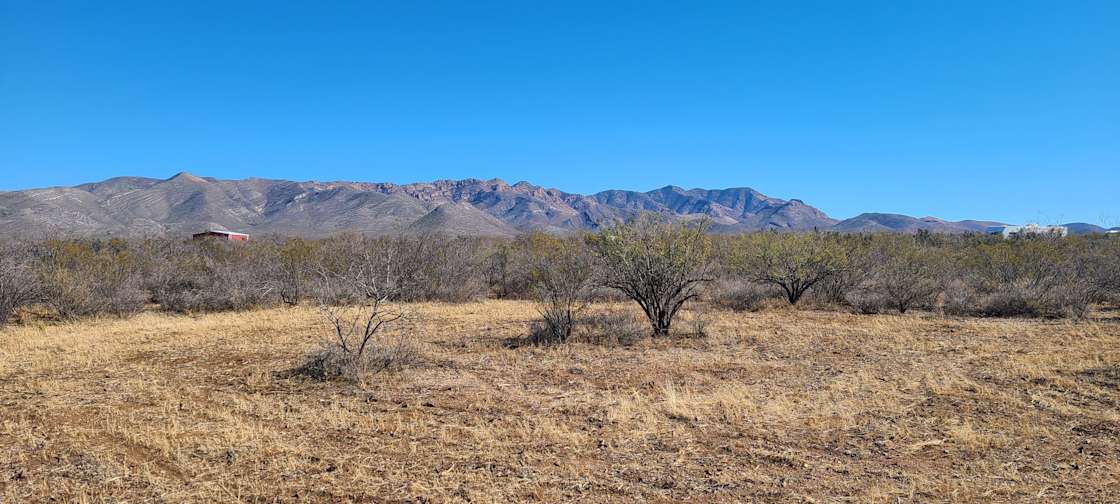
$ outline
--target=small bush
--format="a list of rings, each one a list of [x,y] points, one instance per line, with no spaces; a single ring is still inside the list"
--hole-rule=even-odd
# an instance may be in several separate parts
[[[887,310],[890,304],[889,299],[882,294],[872,289],[864,288],[858,288],[847,293],[845,297],[846,301],[856,312],[864,314],[876,314],[881,313]]]
[[[610,311],[584,315],[580,318],[577,331],[573,336],[573,340],[610,347],[631,345],[650,334],[648,323],[634,314],[624,311]]]
[[[712,289],[716,293],[712,299],[715,304],[738,311],[760,311],[773,304],[772,301],[777,300],[784,301],[784,295],[778,287],[739,279],[725,279]]]
[[[295,374],[321,381],[341,380],[359,382],[374,374],[390,371],[398,371],[416,362],[419,355],[416,349],[405,338],[401,337],[394,340],[382,339],[369,346],[360,354],[344,350],[341,346],[330,342],[324,343],[306,357],[305,362],[295,370]]]

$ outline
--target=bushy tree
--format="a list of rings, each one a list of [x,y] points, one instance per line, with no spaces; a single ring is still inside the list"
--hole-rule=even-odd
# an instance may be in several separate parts
[[[929,303],[934,295],[940,290],[940,255],[936,248],[919,245],[920,238],[902,235],[884,235],[875,236],[873,245],[866,262],[870,273],[865,277],[861,295],[870,295],[872,300],[904,313],[913,307]]]
[[[282,292],[284,259],[277,245],[267,241],[244,243],[214,240],[183,241],[179,240],[159,240],[143,247],[147,256],[145,260],[145,281],[153,298],[164,310],[183,312],[242,310],[257,307],[274,305],[279,301]]]
[[[372,240],[374,246],[383,250],[394,249],[397,262],[398,281],[400,288],[397,295],[399,299],[409,301],[431,300],[459,302],[485,297],[487,288],[483,277],[484,249],[479,239],[445,235],[437,233],[376,238]]]
[[[709,260],[712,239],[706,234],[706,222],[690,224],[659,221],[649,215],[627,223],[608,226],[596,234],[589,236],[587,241],[593,254],[598,260],[597,278],[600,284],[619,291],[639,304],[651,324],[655,336],[668,334],[673,318],[684,304],[698,295],[700,285],[711,280]]]
[[[847,267],[848,258],[845,250],[837,237],[820,233],[789,233],[761,232],[741,236],[738,241],[733,261],[734,270],[749,280],[781,288],[789,304],[796,304],[807,291],[819,283],[841,272]]]

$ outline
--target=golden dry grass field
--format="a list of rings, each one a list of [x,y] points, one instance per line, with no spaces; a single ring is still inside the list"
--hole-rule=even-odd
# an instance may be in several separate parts
[[[285,375],[314,346],[325,330],[317,310],[303,307],[192,316],[146,313],[130,319],[23,325],[0,330],[0,498],[1,502],[337,502],[355,501],[586,502],[1115,502],[1120,501],[1120,319],[1106,313],[1084,321],[949,319],[928,314],[865,316],[813,311],[711,312],[709,337],[665,337],[616,348],[580,343],[548,348],[507,345],[509,339],[522,336],[536,311],[528,302],[489,301],[457,305],[421,304],[409,306],[420,360],[401,372],[375,375],[368,383],[321,382]]]

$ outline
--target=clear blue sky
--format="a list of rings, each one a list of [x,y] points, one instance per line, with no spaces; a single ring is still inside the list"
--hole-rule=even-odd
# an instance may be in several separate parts
[[[1120,1],[730,2],[227,2],[68,2],[3,0],[0,4],[0,189],[69,185],[121,175],[167,177],[183,169],[203,176],[408,182],[464,177],[518,179],[583,194],[609,188],[647,190],[669,184],[691,187],[748,186],[777,197],[802,199],[838,218],[871,211],[1011,221],[1083,221],[1120,225]]]

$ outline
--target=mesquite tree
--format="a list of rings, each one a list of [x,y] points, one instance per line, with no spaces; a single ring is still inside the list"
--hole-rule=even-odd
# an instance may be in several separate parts
[[[733,261],[735,269],[750,280],[780,287],[791,305],[796,304],[809,289],[826,279],[841,272],[847,265],[847,254],[843,246],[832,236],[816,233],[788,233],[762,232],[740,237]]]
[[[685,302],[697,296],[701,283],[712,280],[709,272],[710,238],[706,233],[706,222],[702,221],[695,224],[660,222],[648,215],[628,223],[609,226],[587,239],[594,256],[598,259],[598,280],[601,285],[618,290],[639,304],[651,323],[654,335],[667,335],[673,318]]]

